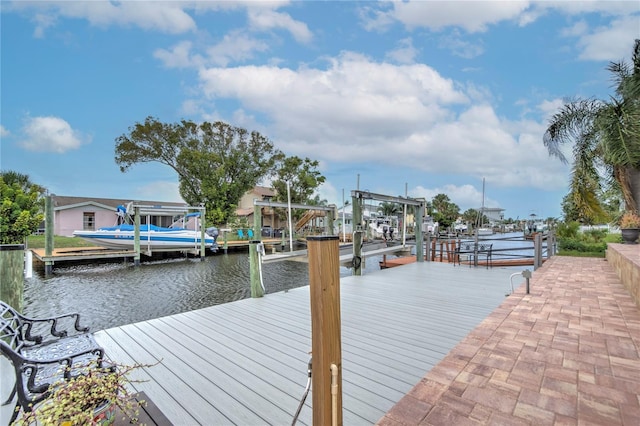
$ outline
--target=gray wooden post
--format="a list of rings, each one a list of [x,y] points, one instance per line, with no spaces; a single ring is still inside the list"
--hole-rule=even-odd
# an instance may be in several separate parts
[[[50,276],[52,273],[54,261],[49,259],[51,259],[53,255],[54,245],[54,217],[52,197],[49,195],[45,197],[45,256],[47,260],[45,260],[45,276]]]
[[[200,260],[203,261],[205,260],[205,254],[206,256],[205,249],[206,251],[205,244],[205,215],[206,209],[205,211],[204,207],[199,210],[200,214],[200,228],[201,234],[200,255]]]
[[[20,244],[8,244],[4,245],[0,245],[0,299],[13,307],[19,312],[23,313],[23,298],[24,276],[24,245]]]
[[[417,210],[416,219],[416,226],[415,230],[416,242],[416,262],[424,262],[424,257],[423,245],[424,243],[423,238],[422,227],[424,215],[425,204],[421,203]]]
[[[141,255],[140,232],[140,207],[135,205],[134,210],[134,253],[135,251],[134,258],[134,266],[140,266]]]
[[[538,268],[542,266],[542,234],[540,233],[536,233],[534,237],[534,271],[538,269]]]
[[[250,240],[249,243],[250,276],[251,294],[251,298],[256,298],[263,297],[264,293],[261,283],[260,276],[260,270],[261,266],[260,262],[260,258],[257,251],[258,245],[262,242],[259,240]]]
[[[362,223],[363,220],[361,207],[362,199],[354,195],[352,198],[352,229],[353,251],[353,264],[352,262],[353,269],[352,274],[358,276],[362,275],[362,244],[363,240]]]

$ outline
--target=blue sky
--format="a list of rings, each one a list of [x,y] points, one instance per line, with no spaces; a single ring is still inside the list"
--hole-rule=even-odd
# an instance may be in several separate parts
[[[505,217],[561,216],[561,199],[567,192],[570,167],[549,156],[541,140],[549,118],[568,96],[607,98],[612,92],[607,66],[610,61],[629,60],[634,40],[640,36],[640,2],[518,1],[289,2],[285,1],[213,2],[89,1],[1,2],[1,136],[0,168],[24,173],[57,195],[179,202],[177,176],[167,165],[139,164],[122,174],[114,160],[115,139],[149,115],[169,124],[184,119],[200,122],[219,120],[262,133],[286,154],[318,160],[326,180],[319,195],[337,205],[355,188],[385,194],[431,198],[443,192],[464,211],[482,204],[482,179],[486,180],[485,206],[505,208]]]

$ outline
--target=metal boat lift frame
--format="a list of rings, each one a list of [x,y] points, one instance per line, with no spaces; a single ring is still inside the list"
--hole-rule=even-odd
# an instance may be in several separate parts
[[[406,227],[406,205],[417,206],[415,234],[416,240],[416,258],[417,262],[424,262],[422,226],[425,211],[426,199],[422,198],[399,197],[373,193],[369,191],[351,190],[353,213],[353,218],[352,222],[354,226],[353,233],[353,249],[354,253],[352,265],[353,267],[353,275],[362,275],[362,254],[363,234],[365,231],[366,224],[363,218],[363,209],[365,200],[373,200],[386,202],[397,203],[405,206],[405,217],[403,231],[403,247],[405,243]]]

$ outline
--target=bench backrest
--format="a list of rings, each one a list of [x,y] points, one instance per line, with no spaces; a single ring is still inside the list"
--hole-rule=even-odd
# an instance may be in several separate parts
[[[18,353],[24,344],[23,325],[24,324],[16,310],[4,302],[0,301],[0,339],[12,349]]]

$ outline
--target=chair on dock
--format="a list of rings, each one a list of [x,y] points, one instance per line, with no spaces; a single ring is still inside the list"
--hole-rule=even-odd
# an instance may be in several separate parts
[[[245,238],[244,231],[242,229],[238,229],[237,233],[238,237],[240,240],[244,240]]]
[[[80,326],[80,315],[75,313],[46,318],[30,318],[21,314],[4,302],[0,300],[0,351],[13,365],[15,372],[15,382],[10,395],[3,405],[9,404],[17,394],[17,400],[10,424],[17,418],[20,410],[29,411],[39,402],[48,397],[51,385],[62,380],[69,380],[85,371],[89,363],[95,363],[97,368],[112,368],[103,361],[104,351],[88,332],[89,328]]]
[[[454,267],[456,263],[461,266],[461,255],[466,255],[469,266],[475,265],[477,260],[482,256],[485,256],[486,266],[488,269],[492,264],[492,248],[493,244],[485,243],[477,243],[470,241],[465,242],[460,242],[459,246],[456,247],[454,251]]]
[[[248,229],[247,232],[248,239],[253,239],[254,235],[253,231],[252,229]]]

